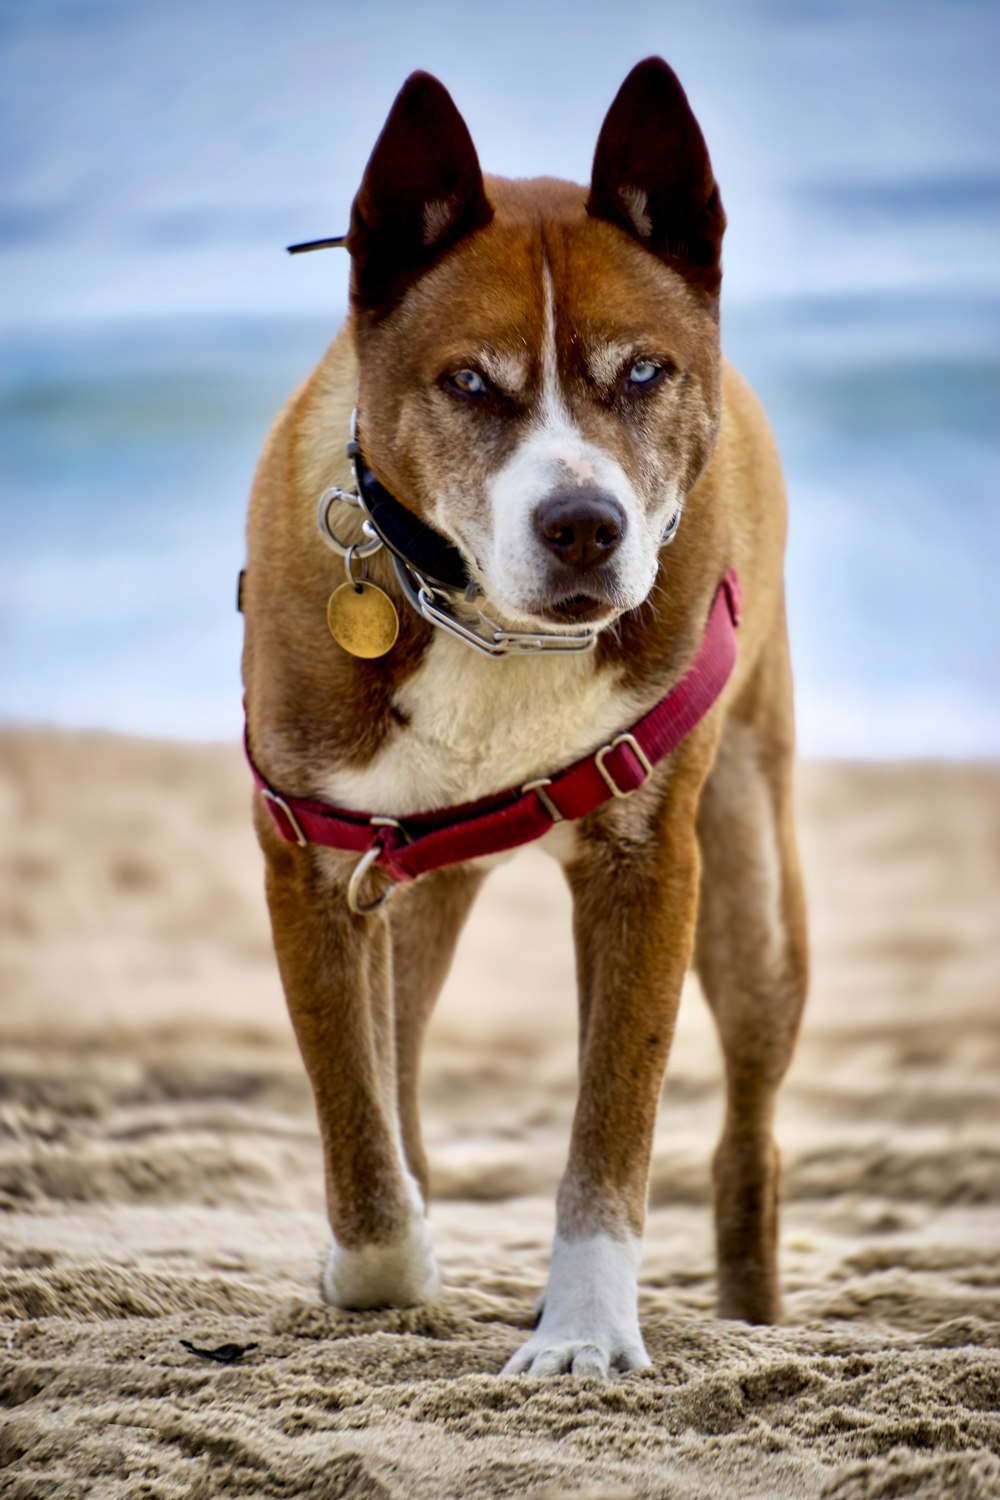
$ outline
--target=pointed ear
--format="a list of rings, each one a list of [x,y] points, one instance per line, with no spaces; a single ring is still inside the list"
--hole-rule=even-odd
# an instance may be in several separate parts
[[[398,94],[366,168],[362,184],[353,204],[351,228],[346,242],[353,260],[352,295],[355,305],[367,311],[389,312],[413,281],[460,238],[489,223],[494,211],[486,198],[480,166],[469,132],[451,97],[439,81],[425,72],[414,72]]]
[[[627,77],[606,116],[597,144],[587,210],[592,216],[610,221],[629,233],[662,259],[677,266],[689,281],[710,294],[718,294],[721,278],[721,246],[726,220],[704,139],[675,72],[661,59],[653,56],[638,64]]]

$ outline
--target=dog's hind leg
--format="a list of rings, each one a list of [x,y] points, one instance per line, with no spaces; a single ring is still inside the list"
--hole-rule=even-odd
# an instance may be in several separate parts
[[[698,819],[702,866],[696,961],[701,982],[718,1027],[726,1068],[726,1116],[713,1164],[720,1315],[758,1323],[774,1322],[781,1312],[777,1268],[779,1161],[772,1130],[777,1091],[791,1059],[806,993],[808,964],[805,909],[794,836],[791,783],[792,735],[791,686],[783,615],[747,688],[729,715],[712,772],[703,792]]]
[[[428,1191],[428,1168],[421,1135],[419,1111],[420,1058],[426,1025],[448,973],[460,933],[484,878],[482,873],[462,866],[428,874],[396,895],[390,915],[395,999],[395,1038],[399,1117],[406,1162],[419,1184],[426,1202]]]
[[[437,1292],[438,1277],[420,1190],[404,1159],[397,1110],[391,987],[391,955],[388,925],[383,916],[353,917],[345,901],[345,885],[351,862],[340,856],[280,843],[258,801],[256,825],[266,858],[266,888],[277,957],[292,1022],[314,1094],[323,1150],[329,1215],[334,1241],[322,1282],[325,1298],[338,1306],[356,1308],[417,1303]]]

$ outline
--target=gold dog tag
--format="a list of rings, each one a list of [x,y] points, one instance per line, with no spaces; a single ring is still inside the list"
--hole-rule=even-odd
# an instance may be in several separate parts
[[[345,583],[330,596],[327,605],[327,622],[331,635],[344,650],[355,657],[371,659],[385,655],[396,642],[399,626],[397,611],[390,597],[377,586],[366,581]]]

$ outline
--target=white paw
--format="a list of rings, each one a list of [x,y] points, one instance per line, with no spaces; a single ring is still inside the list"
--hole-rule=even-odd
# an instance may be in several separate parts
[[[427,1221],[421,1214],[412,1219],[408,1230],[402,1238],[388,1243],[371,1244],[359,1249],[347,1249],[334,1242],[329,1255],[322,1285],[325,1299],[337,1307],[356,1310],[390,1306],[411,1306],[432,1299],[440,1290],[440,1279]]]
[[[632,1334],[625,1330],[619,1335],[593,1336],[589,1339],[547,1333],[540,1327],[506,1364],[501,1372],[508,1375],[525,1374],[535,1378],[543,1378],[563,1374],[606,1378],[612,1373],[647,1367],[650,1363],[638,1329]]]
[[[606,1378],[612,1371],[625,1371],[650,1365],[637,1319],[637,1274],[641,1248],[633,1236],[621,1241],[605,1233],[568,1241],[557,1235],[539,1325],[533,1334],[504,1367],[503,1374],[526,1374],[539,1378],[566,1373]]]

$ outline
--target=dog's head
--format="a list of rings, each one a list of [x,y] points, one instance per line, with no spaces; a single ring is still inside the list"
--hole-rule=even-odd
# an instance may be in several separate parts
[[[655,57],[635,67],[612,105],[599,136],[589,192],[564,182],[484,180],[467,128],[445,88],[428,74],[415,73],[402,88],[372,155],[353,208],[348,245],[353,260],[351,300],[359,373],[360,436],[367,461],[386,488],[459,547],[492,608],[504,621],[521,628],[599,626],[642,603],[656,579],[661,542],[712,449],[720,411],[718,301],[724,215],[703,137],[674,72]]]

